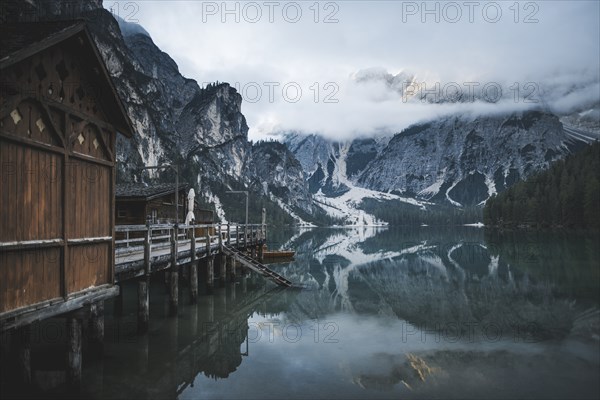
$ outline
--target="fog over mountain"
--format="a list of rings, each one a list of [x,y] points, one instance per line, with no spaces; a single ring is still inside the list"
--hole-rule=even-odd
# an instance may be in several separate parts
[[[122,17],[137,20],[156,40],[158,46],[176,59],[183,74],[200,82],[227,81],[242,94],[251,139],[266,137],[282,131],[298,131],[321,134],[336,140],[375,134],[379,132],[396,133],[410,125],[458,113],[478,115],[539,109],[563,115],[593,109],[600,99],[600,59],[599,3],[595,1],[509,2],[474,3],[471,7],[455,1],[449,6],[443,2],[394,2],[362,1],[317,3],[299,3],[298,9],[290,3],[279,3],[271,9],[259,2],[253,9],[244,3],[176,2],[144,2],[135,10],[116,9]],[[502,88],[502,97],[492,104],[484,98],[456,103],[406,100],[397,88],[413,79],[430,91],[437,84],[451,93],[456,84],[467,93],[469,87]]]

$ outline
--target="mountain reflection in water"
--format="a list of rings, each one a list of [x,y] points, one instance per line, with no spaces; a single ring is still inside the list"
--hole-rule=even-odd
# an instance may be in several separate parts
[[[270,232],[270,247],[292,248],[297,251],[295,261],[271,266],[275,270],[307,290],[273,290],[272,283],[250,276],[215,292],[214,296],[202,295],[198,305],[185,305],[178,318],[167,319],[163,294],[157,295],[152,306],[165,312],[155,318],[149,337],[126,344],[107,344],[108,359],[104,363],[103,397],[135,397],[228,398],[429,398],[433,397],[476,398],[597,398],[600,394],[600,373],[599,251],[597,235],[486,232],[472,228],[429,228],[412,229],[357,228]],[[130,368],[142,360],[144,374]],[[109,319],[117,325],[127,317]]]

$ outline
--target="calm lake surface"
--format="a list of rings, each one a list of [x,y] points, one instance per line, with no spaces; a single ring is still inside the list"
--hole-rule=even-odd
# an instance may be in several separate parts
[[[179,317],[169,319],[164,285],[158,280],[152,282],[150,333],[143,338],[136,335],[136,286],[125,286],[124,316],[115,318],[107,302],[105,359],[84,364],[85,395],[96,398],[480,398],[598,398],[600,394],[600,338],[599,285],[600,248],[598,235],[581,235],[573,233],[495,233],[476,228],[425,228],[389,228],[325,229],[269,232],[270,248],[296,248],[296,261],[271,267],[306,290],[278,290],[273,284],[255,276],[239,278],[237,282],[215,290],[213,295],[202,294],[197,305],[188,305],[186,287],[181,292]]]

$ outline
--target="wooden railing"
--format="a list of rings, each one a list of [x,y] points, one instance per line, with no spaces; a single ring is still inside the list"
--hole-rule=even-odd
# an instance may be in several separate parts
[[[173,235],[173,231],[177,230],[177,241],[189,241],[191,230],[193,230],[197,239],[200,233],[205,232],[202,241],[208,236],[212,240],[217,240],[221,243],[242,245],[266,239],[266,226],[258,224],[200,224],[196,225],[152,224],[150,225],[115,225],[115,232],[118,238],[115,241],[117,251],[120,249],[135,246],[143,246],[147,232],[150,232],[150,238],[153,244],[165,243],[169,243]]]
[[[154,224],[152,225],[116,225],[115,230],[115,269],[116,275],[127,273],[131,277],[145,275],[149,275],[154,271],[165,268],[169,265],[180,265],[188,263],[205,256],[220,253],[225,245],[235,248],[241,248],[259,245],[266,241],[266,226],[257,224],[206,224],[190,225]]]

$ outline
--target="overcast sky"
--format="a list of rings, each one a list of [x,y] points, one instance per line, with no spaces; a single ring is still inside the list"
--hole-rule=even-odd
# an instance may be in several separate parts
[[[450,113],[463,112],[474,114],[528,108],[541,101],[556,112],[569,112],[578,107],[600,101],[600,10],[598,1],[568,1],[426,2],[386,1],[302,1],[212,2],[190,1],[139,1],[133,3],[105,1],[105,6],[132,23],[136,21],[147,30],[156,44],[176,61],[183,75],[203,83],[216,81],[227,82],[239,88],[244,100],[242,110],[248,121],[251,139],[265,138],[275,132],[293,130],[322,133],[330,137],[340,138],[384,132],[397,132],[410,124]],[[409,76],[426,85],[419,90],[435,88],[448,89],[442,95],[460,90],[464,95],[487,86],[493,98],[497,82],[503,86],[503,100],[494,105],[476,99],[458,104],[432,104],[408,98],[407,93],[417,92],[416,87],[407,85],[403,96],[401,88]],[[391,85],[391,75],[397,78]]]

